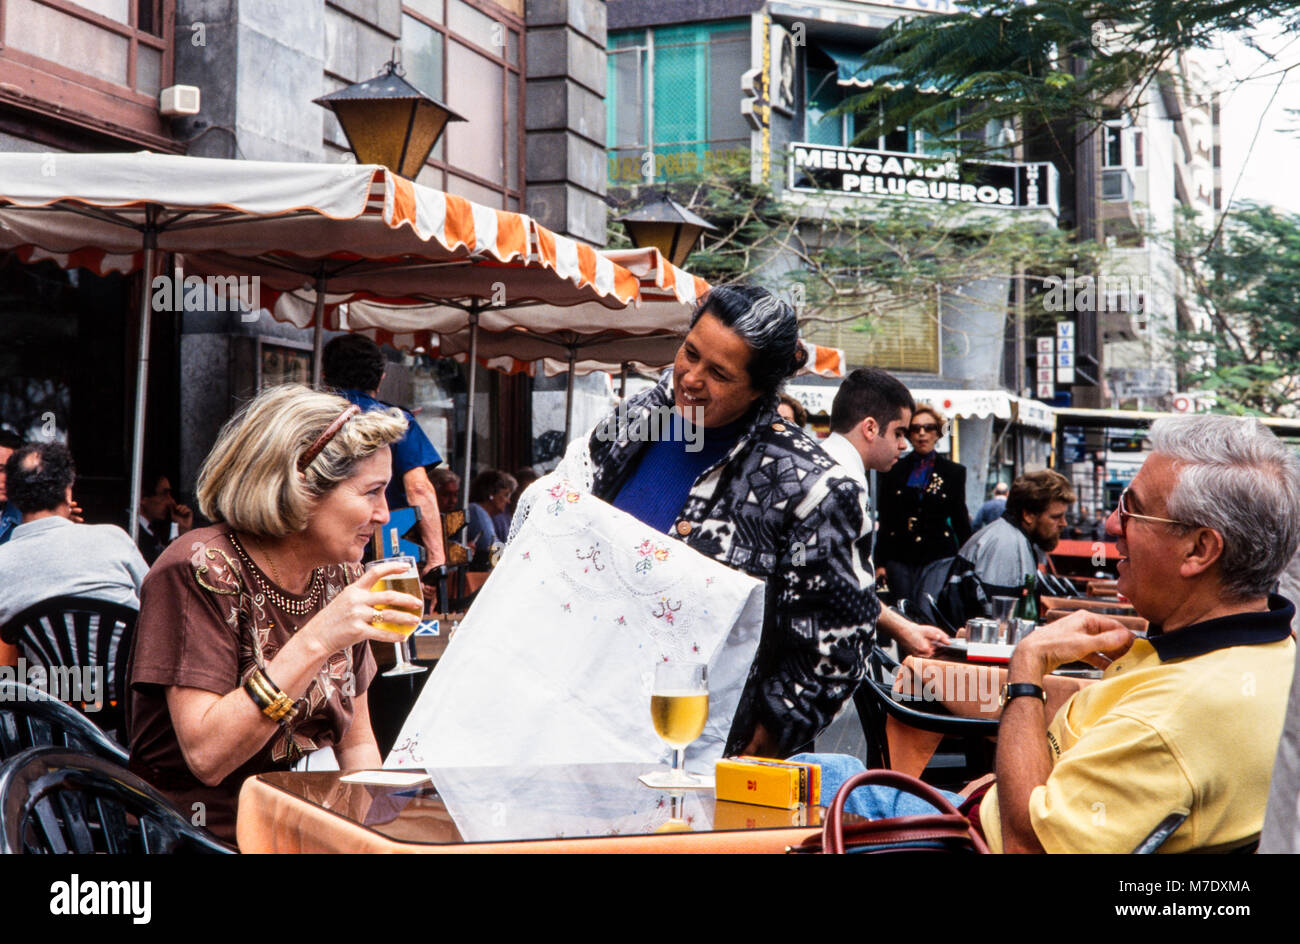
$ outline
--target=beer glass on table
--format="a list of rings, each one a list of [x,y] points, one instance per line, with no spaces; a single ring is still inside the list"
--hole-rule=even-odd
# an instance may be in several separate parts
[[[406,565],[406,571],[381,578],[373,586],[374,592],[392,591],[407,594],[421,601],[420,608],[397,607],[405,612],[409,612],[419,617],[423,616],[423,597],[417,563],[413,556],[398,556],[372,561],[365,566],[367,570],[383,565],[401,563]],[[375,623],[376,627],[400,635],[401,639],[394,642],[396,653],[396,666],[382,674],[386,677],[414,674],[427,671],[425,667],[415,665],[410,662],[407,651],[408,640],[415,627],[404,623],[390,623],[381,621]],[[389,609],[389,605],[376,605],[377,610]]]
[[[707,666],[699,663],[661,662],[656,665],[654,685],[651,696],[651,719],[657,735],[673,749],[673,766],[670,772],[659,771],[644,775],[641,779],[647,786],[663,788],[684,788],[710,786],[706,780],[684,772],[683,763],[684,749],[702,734],[708,718]]]

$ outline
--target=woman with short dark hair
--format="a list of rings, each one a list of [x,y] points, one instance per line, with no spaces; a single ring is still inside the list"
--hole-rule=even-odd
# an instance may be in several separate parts
[[[471,485],[467,517],[466,542],[474,547],[474,559],[471,564],[472,570],[483,570],[488,568],[488,553],[492,544],[506,539],[509,534],[500,534],[495,520],[506,513],[518,483],[513,477],[501,470],[489,469],[476,475]]]
[[[593,493],[706,555],[766,582],[766,614],[755,664],[732,725],[727,751],[781,756],[800,749],[830,722],[861,678],[878,608],[870,575],[864,568],[870,553],[864,491],[801,430],[776,413],[778,388],[806,359],[793,309],[766,291],[749,285],[715,287],[697,308],[672,370],[665,373],[657,386],[631,398],[619,412],[628,422],[599,424],[588,441]]]

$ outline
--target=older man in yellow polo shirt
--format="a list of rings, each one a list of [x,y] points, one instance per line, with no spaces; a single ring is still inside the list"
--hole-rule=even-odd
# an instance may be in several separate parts
[[[1261,829],[1274,756],[1283,725],[1296,652],[1290,629],[1294,606],[1269,590],[1300,543],[1300,462],[1272,433],[1253,419],[1195,416],[1159,420],[1150,431],[1153,451],[1107,521],[1107,532],[1119,540],[1119,590],[1152,625],[1147,639],[1136,638],[1107,618],[1080,613],[1033,633],[1017,648],[1011,662],[998,741],[996,786],[980,803],[980,822],[994,852],[1130,852],[1170,811],[1183,810],[1189,816],[1160,851],[1226,851],[1255,839]],[[1048,723],[1041,694],[1042,677],[1059,666],[1082,658],[1107,667],[1103,680],[1075,695]]]
[[[997,748],[996,783],[972,813],[994,852],[1132,852],[1171,811],[1187,815],[1160,851],[1226,851],[1244,846],[1260,834],[1297,651],[1289,629],[1295,606],[1269,591],[1300,543],[1300,462],[1268,429],[1249,417],[1193,416],[1159,420],[1149,432],[1153,451],[1107,520],[1108,532],[1119,540],[1119,590],[1151,624],[1148,638],[1140,638],[1107,617],[1082,612],[1037,630],[1018,645],[1010,662]],[[1046,716],[1042,679],[1057,667],[1080,659],[1105,667],[1104,679],[1078,692],[1050,719]],[[924,802],[885,787],[865,787],[853,792],[845,809],[874,819],[930,811]],[[854,759],[831,755],[803,755],[823,762],[823,791],[830,791],[862,765]]]

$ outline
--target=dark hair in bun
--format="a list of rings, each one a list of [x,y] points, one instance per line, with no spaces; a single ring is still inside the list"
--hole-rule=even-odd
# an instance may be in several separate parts
[[[792,307],[763,288],[744,283],[714,287],[698,305],[691,319],[691,327],[707,312],[737,333],[747,344],[751,351],[748,370],[751,385],[764,396],[775,395],[782,382],[806,363],[808,354],[799,339],[797,318]]]

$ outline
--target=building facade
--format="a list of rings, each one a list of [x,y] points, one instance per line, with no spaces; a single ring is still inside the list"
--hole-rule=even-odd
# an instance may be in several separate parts
[[[1204,85],[1194,60],[1185,60],[1148,90],[1136,111],[1108,118],[1101,134],[1080,132],[1066,153],[1052,151],[1012,122],[990,122],[982,129],[985,160],[935,171],[936,144],[920,128],[897,127],[871,140],[861,140],[862,120],[843,105],[866,88],[900,81],[889,68],[862,66],[863,56],[898,17],[958,11],[945,0],[830,0],[816,3],[775,0],[718,0],[709,4],[658,0],[609,0],[608,183],[613,193],[742,163],[802,215],[798,235],[816,251],[818,220],[848,213],[882,214],[903,200],[968,208],[971,219],[1006,220],[1013,214],[1045,227],[1071,227],[1109,247],[1102,272],[1058,274],[1063,290],[1050,308],[1041,289],[1032,293],[1039,311],[1016,308],[1018,272],[995,273],[873,317],[872,329],[810,309],[803,329],[810,340],[844,349],[850,366],[875,365],[891,370],[959,417],[953,441],[940,445],[978,472],[968,475],[970,505],[976,507],[995,480],[1049,461],[1051,415],[1036,399],[1057,406],[1167,405],[1176,385],[1170,349],[1172,329],[1193,317],[1169,241],[1180,205],[1211,216],[1217,208],[1217,106],[1194,90]],[[761,278],[777,283],[800,262],[777,255],[765,261]],[[830,395],[809,381],[795,387],[810,409],[822,407]],[[1015,435],[1004,434],[1014,416]]]
[[[1054,228],[1062,212],[1060,176],[1051,162],[1026,160],[999,126],[985,129],[995,160],[935,166],[935,146],[920,129],[898,128],[871,141],[859,140],[859,119],[835,110],[866,87],[892,80],[889,71],[862,67],[862,55],[879,42],[882,31],[902,15],[954,11],[951,4],[929,0],[803,3],[726,0],[706,4],[653,0],[609,0],[608,185],[615,191],[742,163],[800,215],[799,237],[813,254],[837,247],[827,220],[853,214],[886,214],[901,201],[959,206],[992,219],[1012,213]],[[874,365],[889,369],[959,420],[941,447],[970,467],[968,503],[977,508],[991,482],[1014,467],[1047,462],[1051,421],[1019,396],[1007,365],[1009,272],[977,277],[953,292],[939,292],[876,312],[870,333],[845,315],[808,308],[803,330],[811,341],[843,349],[850,366]],[[789,387],[814,412],[828,408],[835,384],[806,380]],[[800,262],[778,252],[765,261],[761,278],[776,284]],[[869,282],[858,271],[843,276]],[[1000,435],[1011,424],[1016,435]]]
[[[378,74],[390,59],[399,61],[409,82],[469,120],[450,124],[416,179],[488,206],[528,213],[558,232],[600,245],[605,241],[604,156],[605,6],[598,0],[145,0],[0,0],[0,149],[51,151],[151,150],[216,158],[312,162],[353,160],[334,114],[312,103],[316,97]],[[7,302],[0,318],[0,420],[24,433],[68,436],[80,468],[79,494],[94,520],[124,520],[135,361],[132,278],[105,279],[0,257],[0,288]],[[232,312],[155,313],[145,456],[188,491],[218,430],[239,401],[268,383],[309,379],[310,333],[274,321],[264,312],[253,322]],[[412,409],[446,459],[454,459],[464,446],[465,367],[419,355],[393,355],[381,396]],[[482,372],[474,453],[488,463],[513,469],[532,461],[531,385],[527,378]],[[202,107],[197,115],[169,119],[160,114],[159,93],[172,85],[196,86]]]

